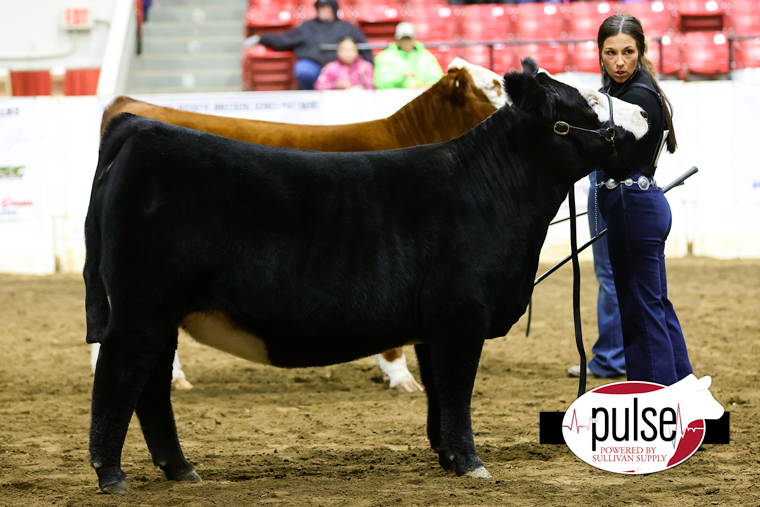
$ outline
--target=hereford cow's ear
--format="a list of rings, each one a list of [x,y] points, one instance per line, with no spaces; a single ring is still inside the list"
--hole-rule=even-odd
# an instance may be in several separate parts
[[[534,76],[519,72],[511,72],[504,75],[504,82],[506,90],[513,103],[513,107],[520,110],[541,115],[548,105],[548,98],[546,90],[537,80]]]

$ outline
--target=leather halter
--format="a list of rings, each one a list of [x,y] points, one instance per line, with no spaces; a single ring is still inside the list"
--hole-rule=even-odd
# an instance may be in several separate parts
[[[608,100],[609,108],[609,119],[603,123],[601,127],[597,129],[587,129],[571,125],[561,120],[554,123],[553,130],[555,134],[563,136],[569,134],[573,130],[597,134],[609,142],[614,147],[615,130],[614,129],[615,125],[613,115],[613,104],[610,94],[604,93]]]

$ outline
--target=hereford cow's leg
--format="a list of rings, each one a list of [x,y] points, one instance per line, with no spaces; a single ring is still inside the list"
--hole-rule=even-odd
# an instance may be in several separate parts
[[[97,473],[101,490],[106,493],[119,494],[128,492],[129,488],[125,475],[120,466],[121,454],[129,423],[144,387],[151,376],[158,359],[166,346],[171,328],[156,331],[156,327],[149,324],[130,323],[125,326],[118,324],[118,318],[114,318],[110,328],[102,343],[94,380],[91,415],[90,446],[91,464]],[[170,373],[171,360],[165,366]]]
[[[470,406],[471,398],[485,335],[488,319],[484,318],[485,311],[475,311],[468,315],[456,313],[437,319],[435,334],[430,336],[429,345],[422,347],[421,371],[428,393],[430,411],[439,409],[440,442],[438,446],[439,462],[446,469],[454,468],[457,474],[485,478],[491,476],[476,453],[472,431]],[[429,414],[428,423],[433,429],[437,418]],[[431,435],[431,444],[436,448],[434,428]],[[431,397],[431,386],[435,391]],[[427,360],[430,365],[423,366]]]
[[[385,380],[390,380],[390,387],[402,392],[413,392],[419,390],[423,390],[422,386],[418,383],[408,369],[406,359],[402,348],[398,347],[384,352],[375,356],[377,364],[383,372]]]
[[[186,460],[180,446],[171,404],[170,394],[172,383],[172,362],[175,357],[177,338],[176,333],[161,353],[137,403],[136,410],[144,436],[153,460],[154,465],[159,466],[164,472],[167,479],[172,480],[197,482],[202,481],[191,464]]]

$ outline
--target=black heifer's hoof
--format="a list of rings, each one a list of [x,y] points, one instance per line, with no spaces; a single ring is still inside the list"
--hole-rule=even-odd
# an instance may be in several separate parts
[[[119,481],[99,486],[103,493],[115,495],[125,495],[133,492],[126,480],[119,480]]]
[[[468,477],[486,479],[491,478],[492,476],[483,465],[475,469],[464,473],[463,476]]]
[[[164,469],[165,475],[168,480],[176,481],[193,482],[200,482],[202,481],[201,477],[197,474],[192,465],[188,464],[188,465],[180,469],[172,470]]]
[[[189,482],[202,482],[202,481],[201,477],[197,474],[195,470],[192,470],[186,474],[182,477],[181,478],[173,479],[173,480]]]
[[[126,476],[122,470],[118,467],[102,467],[100,460],[91,462],[92,467],[95,469],[98,476],[99,487],[102,492],[108,494],[121,495],[133,492],[126,480]]]

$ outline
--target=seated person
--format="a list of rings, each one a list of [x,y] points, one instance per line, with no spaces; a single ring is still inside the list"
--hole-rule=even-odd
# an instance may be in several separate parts
[[[318,47],[322,44],[337,44],[346,37],[350,37],[357,42],[366,42],[366,37],[360,29],[349,23],[339,20],[337,16],[338,8],[337,0],[317,0],[316,4],[317,12],[317,18],[306,22],[292,30],[282,33],[255,35],[248,38],[244,44],[246,48],[259,43],[271,49],[281,51],[294,50],[297,60],[294,66],[294,75],[301,90],[312,90],[315,82],[323,66],[337,59],[336,51],[323,51]],[[373,62],[371,50],[361,50],[362,57],[369,63]]]
[[[434,84],[443,76],[443,72],[437,60],[421,43],[416,40],[416,32],[414,26],[408,22],[403,22],[397,25],[395,35],[397,42],[390,44],[388,48],[378,54],[375,63],[375,85],[378,89],[387,88],[413,88],[428,87]]]
[[[357,45],[353,39],[346,37],[340,43],[337,50],[338,59],[325,65],[314,84],[314,90],[321,90],[346,89],[357,87],[367,89],[374,89],[374,72],[373,65],[365,60],[359,55]]]

